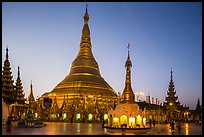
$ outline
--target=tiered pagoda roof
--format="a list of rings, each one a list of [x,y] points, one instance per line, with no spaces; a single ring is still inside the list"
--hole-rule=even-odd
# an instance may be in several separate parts
[[[2,97],[4,101],[7,105],[11,104],[15,102],[15,98],[16,96],[14,87],[13,83],[14,81],[12,80],[13,78],[11,70],[9,58],[7,57],[9,57],[8,54],[8,48],[6,48],[6,61],[5,59],[4,64],[2,72]]]
[[[25,97],[24,99],[25,95],[23,92],[23,89],[20,77],[20,71],[18,66],[18,74],[16,82],[16,86],[15,86],[17,97],[16,95],[16,100],[18,103],[19,104],[25,104]]]
[[[170,108],[175,108],[175,109],[180,107],[180,104],[178,100],[178,96],[174,95],[176,94],[176,91],[174,85],[172,73],[173,73],[171,69],[171,73],[169,85],[167,93],[167,96],[165,100],[167,102],[164,102],[165,107],[166,105],[169,106],[173,106]]]

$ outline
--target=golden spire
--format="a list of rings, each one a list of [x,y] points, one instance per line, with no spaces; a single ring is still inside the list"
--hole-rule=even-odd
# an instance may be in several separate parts
[[[99,70],[98,64],[94,58],[92,51],[91,40],[90,36],[90,32],[88,24],[88,21],[89,17],[87,9],[87,4],[86,6],[86,11],[84,17],[84,25],[82,31],[82,33],[80,45],[80,49],[77,56],[73,62],[72,61],[72,66],[70,71],[70,75],[72,75],[74,73],[78,73],[80,71],[81,73],[81,70],[79,70],[79,66],[82,69],[82,67],[86,67],[87,68],[83,68],[84,71],[82,72],[87,73],[93,74],[93,68],[94,70],[94,74],[100,76],[100,75],[99,71],[95,71],[98,70]]]
[[[131,70],[132,64],[130,58],[129,52],[130,44],[128,44],[128,57],[125,65],[126,69],[126,77],[125,86],[124,90],[122,94],[122,102],[120,103],[135,103],[135,96],[132,89],[131,84]]]
[[[91,46],[91,42],[89,41],[91,41],[90,36],[90,32],[88,24],[89,17],[87,7],[88,6],[86,3],[86,11],[84,15],[84,25],[82,31],[81,44],[84,43],[88,43],[89,45],[90,46]]]
[[[29,103],[35,101],[33,94],[32,84],[32,80],[31,79],[30,91],[30,95],[29,93],[28,99]]]
[[[79,94],[79,90],[81,95],[100,95],[111,96],[115,97],[118,95],[116,93],[108,83],[101,77],[99,68],[98,64],[95,59],[92,52],[92,47],[91,43],[90,32],[88,22],[89,18],[88,9],[87,10],[88,5],[86,3],[86,10],[84,16],[84,23],[81,36],[80,47],[79,51],[76,57],[72,63],[69,74],[65,77],[65,79],[60,82],[51,92],[53,92],[58,96],[64,96],[64,94],[74,95]]]
[[[171,70],[171,74],[170,81],[173,82],[173,78],[172,75],[173,71],[172,73],[172,67]]]
[[[130,58],[129,55],[130,44],[128,42],[128,48],[127,46],[128,50],[128,60]]]
[[[131,71],[132,70],[130,70],[132,66],[132,64],[130,58],[129,51],[130,45],[129,43],[127,49],[128,47],[128,57],[125,65],[126,69],[126,83],[131,83],[131,73],[130,75]]]
[[[86,2],[86,11],[84,17],[84,24],[88,24],[89,17],[87,9],[88,5]]]

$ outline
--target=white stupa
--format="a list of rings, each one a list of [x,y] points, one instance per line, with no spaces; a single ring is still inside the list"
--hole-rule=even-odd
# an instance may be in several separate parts
[[[135,96],[131,86],[131,69],[132,65],[129,54],[129,44],[128,47],[128,57],[125,65],[126,69],[126,77],[125,86],[124,90],[122,94],[122,98],[120,102],[116,107],[115,110],[110,110],[108,113],[108,127],[125,128],[145,128],[146,124],[146,109],[143,110],[139,109],[139,106],[135,100]]]

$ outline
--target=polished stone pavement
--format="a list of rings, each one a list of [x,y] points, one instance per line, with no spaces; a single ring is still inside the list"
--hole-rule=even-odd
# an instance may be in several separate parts
[[[106,129],[103,129],[100,123],[72,123],[50,122],[44,122],[48,125],[47,126],[40,128],[23,128],[17,127],[17,123],[13,123],[12,127],[12,131],[10,135],[99,135],[110,134],[108,133],[107,133]],[[183,123],[181,133],[179,134],[177,129],[175,125],[175,133],[172,134],[177,135],[202,135],[202,126],[192,123]],[[171,135],[172,133],[169,124],[158,124],[149,131],[146,135]],[[2,135],[6,135],[5,129],[5,125],[3,125],[2,128]],[[115,135],[120,135],[119,133],[115,133]]]

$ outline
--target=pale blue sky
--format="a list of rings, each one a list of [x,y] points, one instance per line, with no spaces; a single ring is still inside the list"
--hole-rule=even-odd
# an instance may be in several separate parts
[[[125,62],[127,58],[127,44],[131,43],[130,54],[132,65],[132,87],[135,93],[143,91],[145,95],[140,98],[144,100],[146,95],[159,99],[160,102],[165,100],[170,79],[170,75],[171,67],[173,70],[173,78],[179,101],[183,104],[190,106],[191,109],[195,109],[198,98],[202,101],[202,6],[201,2],[194,2],[189,3],[185,2],[180,3],[176,2],[143,2],[88,2],[89,26],[91,33],[92,50],[95,58],[99,65],[101,75],[111,86],[117,92],[122,92],[125,84]],[[62,81],[69,72],[72,62],[78,53],[82,28],[84,23],[83,18],[85,11],[85,2],[70,2],[50,3],[46,2],[34,3],[33,2],[23,3],[4,2],[2,5],[2,66],[5,59],[5,50],[8,44],[9,50],[9,60],[10,60],[13,79],[16,83],[17,71],[18,64],[20,66],[21,78],[26,98],[29,94],[30,90],[30,82],[33,81],[33,91],[35,97],[40,96],[46,91],[50,91],[61,81]]]

